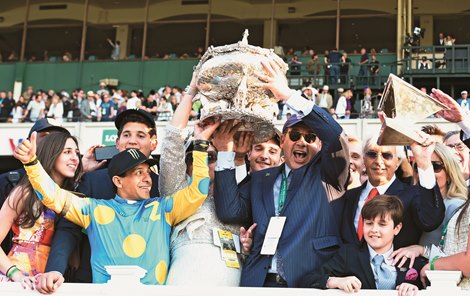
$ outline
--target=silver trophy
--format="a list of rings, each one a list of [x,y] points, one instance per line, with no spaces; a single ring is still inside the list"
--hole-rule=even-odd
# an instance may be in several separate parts
[[[233,44],[215,47],[211,46],[202,57],[195,69],[198,92],[194,98],[195,101],[200,100],[202,104],[201,120],[214,116],[221,116],[223,120],[235,119],[243,124],[239,130],[254,131],[254,142],[263,142],[275,135],[273,121],[279,112],[277,101],[271,92],[256,85],[261,82],[254,72],[264,72],[260,61],[275,61],[285,74],[289,66],[278,56],[274,53],[273,49],[266,49],[248,44],[248,30],[245,30],[242,41]]]

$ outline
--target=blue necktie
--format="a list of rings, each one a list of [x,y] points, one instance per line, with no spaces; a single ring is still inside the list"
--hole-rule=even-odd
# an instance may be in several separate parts
[[[373,258],[372,262],[374,267],[374,271],[376,276],[377,289],[380,290],[394,290],[395,288],[395,284],[396,280],[394,276],[391,271],[387,269],[382,266],[384,262],[384,257],[381,255],[377,255]]]

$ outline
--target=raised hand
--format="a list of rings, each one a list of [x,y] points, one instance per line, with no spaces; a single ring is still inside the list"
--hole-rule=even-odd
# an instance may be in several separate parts
[[[219,126],[221,123],[221,119],[217,117],[211,117],[209,118],[208,118],[203,121],[199,121],[194,127],[194,137],[195,139],[204,140],[209,140],[212,136],[215,131]]]
[[[445,119],[450,122],[459,122],[463,120],[467,116],[465,112],[457,102],[457,101],[445,93],[438,89],[432,89],[431,97],[432,97],[448,107],[450,110],[442,110],[436,113],[439,116]]]
[[[253,132],[245,131],[241,131],[239,135],[238,139],[235,139],[234,143],[235,161],[239,160],[241,162],[239,163],[244,163],[246,154],[250,151],[253,144],[254,135]]]
[[[86,173],[89,172],[99,169],[103,167],[107,161],[108,160],[102,160],[101,162],[96,160],[94,155],[95,151],[96,148],[101,147],[106,147],[103,145],[97,144],[99,145],[94,145],[90,147],[82,158],[83,171]]]
[[[286,101],[291,95],[295,91],[289,88],[288,83],[286,76],[282,71],[279,66],[275,61],[272,60],[268,62],[261,61],[264,71],[264,73],[257,72],[253,73],[264,83],[257,83],[256,86],[266,89],[270,90],[278,101]]]
[[[218,151],[234,151],[234,136],[237,131],[242,123],[240,122],[236,124],[234,120],[227,120],[221,124],[219,128],[214,134],[213,138],[212,143],[217,150]]]
[[[23,163],[27,163],[33,160],[36,156],[36,149],[37,145],[36,144],[37,132],[33,132],[30,137],[30,139],[26,139],[21,142],[16,148],[13,154],[15,158],[19,160]]]
[[[431,161],[431,157],[434,151],[436,142],[431,136],[421,131],[415,131],[420,139],[420,144],[416,142],[411,145],[411,149],[413,153],[414,158],[418,168],[425,170],[432,165]]]
[[[253,242],[253,232],[257,225],[256,223],[255,223],[250,226],[248,230],[247,230],[243,227],[240,228],[240,240],[242,247],[242,253],[246,255],[250,253]]]

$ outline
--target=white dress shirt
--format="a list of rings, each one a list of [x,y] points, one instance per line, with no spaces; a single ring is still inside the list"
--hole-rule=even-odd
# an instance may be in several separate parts
[[[419,182],[421,186],[427,189],[431,189],[436,185],[436,181],[432,165],[428,169],[424,170],[418,168]],[[354,223],[357,232],[359,218],[366,199],[369,193],[374,187],[368,179],[366,186],[362,192],[359,198],[358,206],[355,214]],[[396,178],[394,174],[390,181],[385,184],[376,187],[379,193],[380,194],[384,194],[395,180]]]

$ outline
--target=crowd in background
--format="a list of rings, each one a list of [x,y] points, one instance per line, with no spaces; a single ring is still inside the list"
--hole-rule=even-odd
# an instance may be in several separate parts
[[[0,281],[15,281],[44,293],[55,292],[64,280],[103,283],[111,277],[103,266],[136,264],[149,271],[140,282],[151,284],[269,287],[306,287],[322,289],[340,289],[348,292],[370,289],[398,290],[398,296],[415,295],[418,289],[429,285],[426,279],[426,270],[460,270],[463,274],[459,286],[470,289],[470,200],[468,194],[470,171],[470,116],[456,100],[434,88],[430,94],[450,109],[438,112],[445,120],[456,123],[461,130],[445,133],[437,126],[426,126],[416,132],[416,141],[407,146],[381,145],[377,132],[362,141],[345,132],[332,116],[346,117],[352,91],[344,89],[331,116],[333,103],[328,87],[322,87],[323,97],[307,86],[301,93],[288,87],[287,79],[277,64],[265,64],[260,86],[271,91],[278,102],[291,111],[281,131],[274,132],[268,139],[256,139],[253,131],[239,130],[242,122],[214,118],[194,125],[193,138],[187,136],[186,126],[193,115],[193,99],[197,91],[195,80],[191,81],[166,129],[162,144],[159,176],[151,168],[157,161],[148,158],[157,145],[155,117],[140,106],[138,94],[130,95],[126,102],[127,109],[118,114],[114,122],[118,130],[116,147],[119,151],[104,170],[104,163],[92,157],[99,145],[91,146],[81,158],[76,140],[67,130],[41,119],[37,120],[28,137],[15,149],[14,156],[24,164],[23,174],[28,176],[11,188],[0,212],[2,240],[11,226],[13,233],[12,247],[0,252]],[[97,109],[95,92],[78,91],[77,96],[82,98],[81,116],[88,121],[94,121],[93,114],[84,111]],[[263,247],[270,223],[285,222],[276,236],[279,241],[269,251]],[[76,190],[88,198],[63,190],[70,188],[70,181],[79,183]],[[234,240],[240,240],[240,253],[236,252]],[[80,259],[74,258],[74,250],[78,244]],[[96,93],[103,95],[107,91],[104,84]],[[8,173],[0,179],[10,181]],[[379,112],[379,118],[384,121],[384,114]]]
[[[108,86],[100,82],[99,89],[91,90],[76,89],[72,92],[48,90],[36,90],[30,85],[16,101],[11,91],[0,91],[0,122],[10,122],[14,123],[29,122],[34,122],[42,118],[53,118],[60,122],[98,122],[113,121],[118,114],[127,109],[142,109],[152,114],[157,121],[169,121],[180,102],[183,91],[179,87],[166,85],[156,91],[152,90],[146,95],[140,90],[133,90],[129,91]],[[197,118],[199,111],[196,104],[193,118]]]
[[[9,122],[13,123],[32,122],[42,118],[53,118],[60,122],[100,122],[113,121],[118,114],[127,109],[142,109],[150,113],[158,121],[167,121],[171,119],[179,103],[184,92],[180,87],[167,85],[158,89],[149,91],[146,95],[140,90],[127,91],[122,89],[110,87],[101,82],[98,90],[91,90],[75,89],[71,94],[65,91],[43,90],[35,90],[30,85],[17,100],[14,99],[12,91],[0,91],[0,122]],[[336,119],[377,118],[377,108],[381,94],[367,86],[360,92],[342,88],[332,89],[326,84],[321,87],[315,87],[310,83],[301,89],[303,96],[328,112]],[[279,103],[279,113],[276,117],[280,120],[284,120],[294,113],[286,104]],[[467,90],[461,90],[461,96],[455,100],[461,105],[464,110],[470,110],[470,104]],[[202,106],[196,101],[192,107],[191,120],[198,119]],[[426,88],[420,88],[424,93],[428,92]]]

